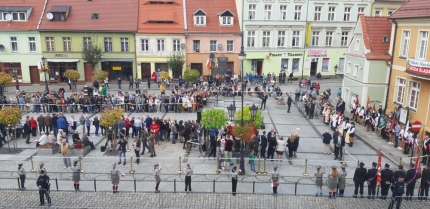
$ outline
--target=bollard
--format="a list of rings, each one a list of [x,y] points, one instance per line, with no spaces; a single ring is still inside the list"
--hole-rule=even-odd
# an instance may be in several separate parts
[[[253,194],[255,194],[255,181],[253,181]]]
[[[130,157],[130,160],[131,164],[130,162],[131,167],[129,172],[130,174],[134,174],[135,172],[133,169],[133,157]]]
[[[263,173],[260,172],[260,168],[261,160],[258,160],[258,168],[257,175],[261,175]]]
[[[305,173],[304,171],[303,176],[308,176],[309,175],[307,171],[308,160],[306,158],[305,161]]]
[[[57,191],[59,191],[58,183],[58,179],[56,178],[55,177],[56,187]]]
[[[181,165],[182,161],[181,163],[181,157],[179,157],[179,168],[178,173],[181,174],[183,173]]]
[[[31,172],[36,172],[36,169],[34,167],[33,156],[31,156],[30,158],[31,164],[31,168],[32,166]]]
[[[380,184],[378,184],[376,195],[377,198],[379,198]]]
[[[345,162],[345,149],[343,149],[342,152],[342,160],[341,164],[343,165],[347,164]]]
[[[298,183],[296,181],[295,183],[295,193],[294,193],[296,196],[297,192],[297,187]]]
[[[265,175],[267,175],[266,168],[266,158],[264,158],[263,169],[264,169],[262,174]]]
[[[20,185],[20,181],[19,177],[17,177],[18,187],[20,189],[21,189]]]
[[[176,179],[174,179],[174,191],[176,194]]]
[[[134,191],[137,192],[137,188],[136,179],[134,179]]]
[[[92,179],[94,180],[94,192],[97,192],[96,187],[96,179]]]
[[[216,174],[220,174],[219,167],[220,167],[219,162],[219,157],[217,157],[216,162]]]
[[[399,166],[400,165],[402,165],[402,158],[400,158]]]
[[[81,173],[85,172],[84,171],[82,168],[82,158],[80,155],[79,160],[79,165]]]
[[[215,193],[215,180],[213,180],[213,193]]]

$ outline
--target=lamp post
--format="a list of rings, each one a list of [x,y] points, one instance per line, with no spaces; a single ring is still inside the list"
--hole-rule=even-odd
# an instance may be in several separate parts
[[[335,75],[336,74],[338,69],[338,65],[335,65],[334,68]]]
[[[232,121],[235,115],[236,110],[236,106],[233,104],[229,104],[231,105],[227,107],[229,118],[230,116],[230,121]]]
[[[47,66],[46,65],[46,58],[44,57],[40,58],[42,59],[43,66],[44,70],[43,68],[44,73],[45,83],[45,91],[48,92],[49,92],[48,83],[47,85],[46,70]]]
[[[244,51],[243,40],[244,40],[243,36],[243,32],[242,30],[242,35],[241,50],[239,54],[238,55],[238,59],[240,60],[241,64],[241,86],[242,84],[241,93],[241,112],[242,110],[241,126],[244,126],[244,116],[243,112],[244,102],[244,88],[245,88],[243,80],[243,74],[244,76],[243,69],[243,62],[246,58],[246,55]],[[243,147],[242,145],[241,154],[240,164],[241,174],[243,175],[245,174],[244,155],[243,151]]]

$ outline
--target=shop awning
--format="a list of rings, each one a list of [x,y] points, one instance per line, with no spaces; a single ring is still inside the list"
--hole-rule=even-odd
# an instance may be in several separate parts
[[[47,59],[47,62],[79,62],[79,59]]]
[[[133,59],[129,59],[113,58],[105,58],[100,62],[133,62]]]

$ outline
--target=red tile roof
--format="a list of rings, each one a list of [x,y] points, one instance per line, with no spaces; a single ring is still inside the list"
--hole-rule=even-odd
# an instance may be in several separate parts
[[[237,10],[236,5],[234,0],[187,0],[186,3],[187,23],[189,33],[195,32],[220,33],[240,33],[240,28]],[[219,20],[218,14],[226,10],[229,9],[234,15],[233,20],[234,18],[233,26],[221,26]],[[206,26],[194,26],[194,21],[193,14],[200,9],[206,13]]]
[[[90,1],[84,0],[49,0],[46,10],[41,23],[40,30],[65,31],[112,31],[135,32],[137,29],[138,2],[135,0],[94,0]],[[47,19],[46,14],[55,6],[71,6],[68,16],[67,21],[51,21]],[[99,15],[98,19],[90,19],[94,13]]]
[[[404,4],[388,18],[390,19],[394,19],[413,18],[417,18],[430,17],[430,4],[429,6],[430,1],[428,0],[409,0]]]
[[[139,0],[138,30],[138,33],[165,34],[185,34],[184,26],[184,22],[183,7],[182,0]]]
[[[18,7],[16,6],[25,7],[33,7],[32,11],[26,22],[22,21],[0,21],[0,32],[1,30],[12,31],[20,31],[24,30],[25,31],[36,30],[40,17],[41,17],[44,4],[45,0],[22,0],[18,1],[4,0],[0,0],[0,6],[2,7],[13,6]]]
[[[371,51],[365,55],[367,59],[372,60],[388,60],[392,57],[388,54],[390,43],[389,39],[391,35],[391,30],[392,24],[387,17],[367,17],[362,14],[361,13],[360,17],[362,28],[363,39],[366,49]],[[385,44],[383,40],[386,36],[388,40]]]

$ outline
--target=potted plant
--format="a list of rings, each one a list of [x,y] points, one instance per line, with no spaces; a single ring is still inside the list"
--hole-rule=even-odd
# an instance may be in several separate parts
[[[64,72],[63,77],[64,77],[68,78],[74,82],[77,82],[80,78],[80,73],[76,70],[72,69],[68,69]],[[74,89],[75,91],[77,90],[75,89]]]

